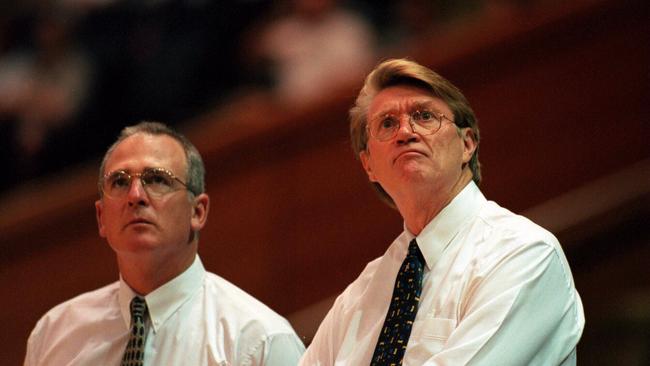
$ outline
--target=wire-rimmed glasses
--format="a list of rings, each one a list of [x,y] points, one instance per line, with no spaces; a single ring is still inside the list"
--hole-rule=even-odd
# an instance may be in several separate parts
[[[100,188],[103,194],[113,199],[119,199],[125,197],[130,189],[134,177],[140,178],[143,187],[150,197],[159,197],[182,188],[188,188],[186,183],[182,181],[169,170],[162,168],[146,168],[140,173],[133,173],[123,170],[112,171],[104,175],[100,184]]]
[[[431,135],[436,133],[441,127],[443,118],[453,123],[451,119],[442,113],[428,109],[423,108],[412,111],[408,115],[408,120],[413,132],[422,135]],[[401,124],[401,115],[396,115],[388,113],[369,121],[367,127],[369,134],[377,140],[382,142],[390,140],[396,136]]]

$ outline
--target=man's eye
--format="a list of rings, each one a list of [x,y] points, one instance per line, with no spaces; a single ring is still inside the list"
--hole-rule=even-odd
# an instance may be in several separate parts
[[[118,175],[120,176],[116,176],[111,179],[111,186],[117,188],[128,187],[129,185],[129,181],[128,177],[123,175]]]
[[[413,121],[422,122],[426,123],[429,122],[434,121],[435,115],[433,112],[426,110],[421,111],[419,110],[412,113],[411,117]]]
[[[172,182],[172,178],[163,172],[152,172],[145,175],[147,176],[143,177],[145,178],[146,184],[153,184],[158,185],[171,186]]]
[[[386,117],[381,121],[380,125],[380,129],[390,129],[394,128],[397,124],[395,118],[391,117]]]
[[[435,117],[434,113],[429,111],[426,111],[426,110],[419,113],[420,115],[420,119],[423,121],[430,121],[434,119]]]

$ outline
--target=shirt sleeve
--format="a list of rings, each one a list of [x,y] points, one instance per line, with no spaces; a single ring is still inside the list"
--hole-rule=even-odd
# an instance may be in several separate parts
[[[297,365],[300,358],[305,350],[304,344],[300,340],[296,334],[280,333],[266,337],[251,349],[251,353],[243,359],[242,365],[249,366],[288,366]]]
[[[26,353],[24,361],[23,366],[37,366],[37,350],[40,345],[40,337],[38,337],[38,329],[40,324],[40,320],[39,322],[31,333],[27,341],[26,348]]]
[[[554,246],[541,242],[528,245],[481,270],[469,285],[467,298],[462,305],[458,326],[450,335],[442,351],[431,357],[425,365],[561,365],[575,364],[575,347],[580,337],[584,324],[584,317],[581,304],[563,255]]]
[[[29,349],[31,348],[30,343],[32,342],[28,341],[27,344],[27,349],[24,361],[23,366],[31,366],[36,365],[32,351]]]
[[[270,337],[268,341],[269,343],[268,351],[265,357],[265,361],[263,364],[266,366],[278,366],[297,365],[300,358],[305,351],[304,345],[295,334],[281,334]]]
[[[338,319],[336,315],[339,311],[340,303],[340,298],[337,298],[334,305],[330,309],[325,317],[319,326],[317,331],[312,341],[304,354],[300,360],[299,365],[302,366],[317,366],[334,365],[333,336],[334,331],[337,326],[334,322],[334,319]],[[338,327],[341,328],[343,322],[339,322]]]

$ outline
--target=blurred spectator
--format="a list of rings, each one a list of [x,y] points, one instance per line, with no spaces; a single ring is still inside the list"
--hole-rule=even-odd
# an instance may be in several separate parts
[[[68,165],[95,158],[125,125],[140,120],[163,120],[176,124],[196,116],[212,106],[231,91],[239,80],[240,74],[235,54],[241,32],[269,5],[263,0],[150,0],[53,0],[57,5],[77,15],[75,29],[69,18],[58,17],[64,12],[41,11],[44,20],[36,22],[0,17],[12,26],[0,29],[3,49],[11,48],[11,52],[0,56],[0,150],[3,166],[9,165],[18,172],[0,184],[0,190],[22,180],[54,171]],[[15,18],[34,13],[34,8],[25,7],[12,11]],[[21,39],[26,32],[35,34],[34,41]],[[78,40],[86,52],[82,53],[74,40]]]
[[[298,103],[311,103],[327,95],[342,84],[360,78],[366,70],[374,61],[375,38],[372,29],[365,19],[344,8],[335,0],[295,0],[283,4],[287,11],[259,28],[259,33],[253,33],[248,50],[249,68],[258,72],[264,70],[274,96],[281,102],[293,104]]]
[[[85,54],[77,47],[72,36],[74,17],[60,9],[48,10],[38,13],[32,31],[32,46],[10,50],[0,58],[0,120],[11,127],[3,126],[3,131],[11,135],[10,146],[3,147],[3,153],[7,159],[12,161],[19,175],[28,175],[39,169],[37,158],[44,152],[48,136],[55,131],[73,123],[83,108],[92,79],[92,66]]]

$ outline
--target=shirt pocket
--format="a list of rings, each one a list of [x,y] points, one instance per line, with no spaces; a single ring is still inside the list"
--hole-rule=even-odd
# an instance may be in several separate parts
[[[444,347],[450,335],[456,327],[456,319],[438,318],[428,316],[423,319],[414,322],[411,335],[409,341],[408,351],[414,359],[425,360],[440,352]]]

